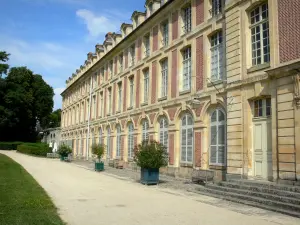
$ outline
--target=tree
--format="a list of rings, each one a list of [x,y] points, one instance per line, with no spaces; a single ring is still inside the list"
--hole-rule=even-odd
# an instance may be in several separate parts
[[[25,67],[14,67],[9,70],[7,75],[4,79],[0,78],[4,83],[5,90],[0,97],[0,101],[1,105],[0,110],[0,140],[9,141],[35,141],[37,132],[36,131],[37,122],[40,122],[47,118],[52,111],[53,105],[53,99],[54,93],[52,88],[43,80],[41,75],[36,75],[30,70]]]
[[[0,63],[0,79],[2,76],[2,74],[7,74],[7,73],[9,66],[10,65],[6,64]],[[8,54],[4,51],[0,51],[0,61],[5,62],[7,62],[9,59],[9,55],[11,54]]]
[[[45,118],[41,124],[41,125],[44,129],[47,128],[51,128],[60,127],[61,119],[61,109],[58,109],[54,111],[46,118]]]

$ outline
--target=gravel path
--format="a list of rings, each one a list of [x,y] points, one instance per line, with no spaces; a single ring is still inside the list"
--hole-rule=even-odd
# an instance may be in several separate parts
[[[300,224],[300,220],[295,218],[260,209],[224,201],[206,196],[195,194],[179,189],[169,188],[178,183],[183,181],[173,181],[165,182],[157,186],[145,186],[136,182],[135,179],[128,176],[126,170],[120,172],[113,169],[100,173],[92,171],[89,164],[69,163],[65,163],[55,159],[36,158],[11,151],[0,151],[2,153],[7,155],[22,165],[44,188],[52,198],[58,208],[62,217],[69,225],[113,225],[117,224],[126,225],[135,225],[139,224],[146,225],[201,225],[213,225],[218,224],[229,225],[260,225],[283,224],[285,225]],[[125,173],[125,175],[119,175],[115,173]]]

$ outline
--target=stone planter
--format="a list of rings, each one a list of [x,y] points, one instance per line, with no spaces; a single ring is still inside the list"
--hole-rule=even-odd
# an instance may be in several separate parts
[[[158,184],[159,182],[159,169],[157,169],[151,168],[153,169],[145,168],[141,168],[141,180],[140,180],[142,184],[147,184],[145,185],[152,184]]]

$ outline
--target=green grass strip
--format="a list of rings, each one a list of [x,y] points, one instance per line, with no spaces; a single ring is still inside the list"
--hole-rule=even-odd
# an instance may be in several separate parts
[[[57,210],[50,198],[45,191],[23,167],[8,157],[0,153],[0,225],[60,225],[65,224],[58,215]]]

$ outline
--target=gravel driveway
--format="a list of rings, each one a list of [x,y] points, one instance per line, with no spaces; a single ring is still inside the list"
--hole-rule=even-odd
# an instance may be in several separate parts
[[[71,225],[113,225],[117,224],[124,225],[135,225],[139,224],[146,225],[212,225],[220,224],[227,225],[253,225],[282,224],[287,225],[291,224],[300,225],[300,220],[295,218],[259,209],[241,205],[228,203],[227,205],[221,200],[205,196],[189,193],[179,190],[164,188],[157,186],[145,186],[131,180],[119,179],[106,173],[98,173],[84,168],[72,163],[65,163],[55,159],[36,158],[11,151],[0,151],[2,153],[7,155],[22,165],[44,188],[52,198],[54,202],[59,209],[62,219]]]

